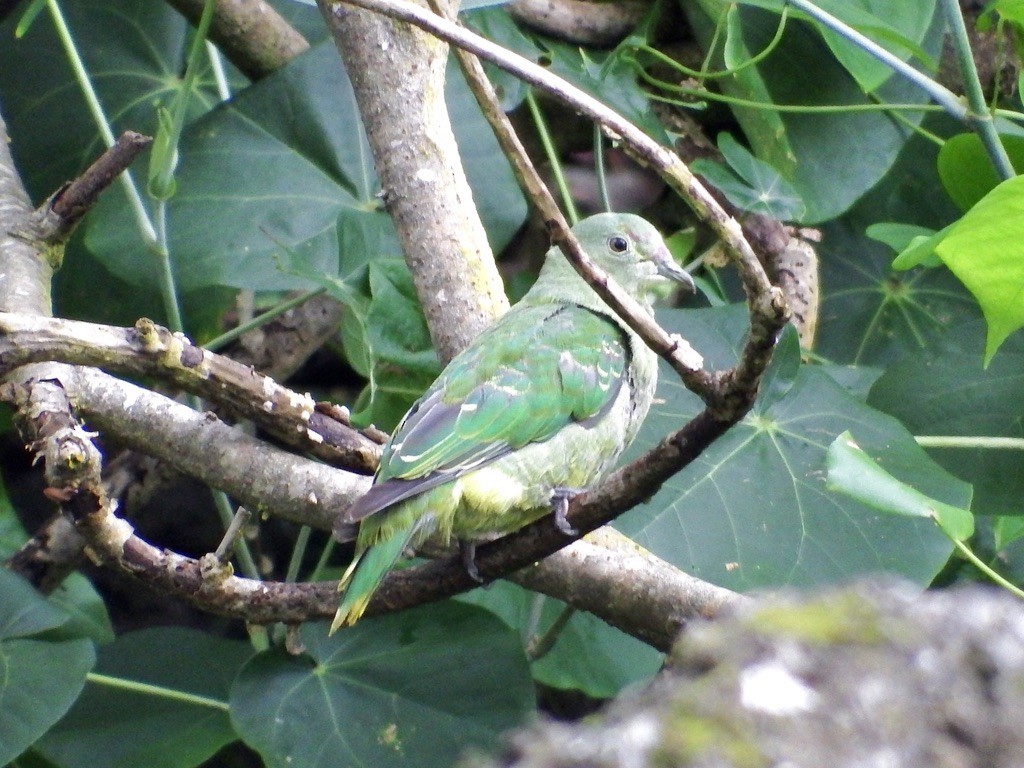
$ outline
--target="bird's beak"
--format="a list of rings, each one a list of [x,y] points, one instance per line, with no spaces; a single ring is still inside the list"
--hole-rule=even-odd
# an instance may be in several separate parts
[[[670,253],[666,249],[657,253],[652,260],[656,267],[658,274],[681,284],[691,293],[696,293],[696,287],[692,277],[689,273],[675,262]]]

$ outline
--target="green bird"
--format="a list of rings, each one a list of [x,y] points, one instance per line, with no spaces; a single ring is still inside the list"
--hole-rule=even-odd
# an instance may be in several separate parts
[[[344,595],[330,631],[352,624],[362,615],[379,584],[407,548],[415,548],[431,535],[469,545],[464,551],[468,569],[475,575],[471,552],[474,541],[515,530],[554,510],[559,528],[572,534],[565,516],[570,497],[595,483],[634,439],[652,401],[657,381],[657,356],[580,277],[556,247],[551,249],[534,285],[520,301],[450,362],[434,383],[412,407],[385,446],[372,488],[340,516],[334,534],[342,541],[351,540],[358,525],[355,558],[340,582]],[[625,214],[599,214],[581,221],[572,229],[588,255],[651,314],[650,289],[668,278],[694,288],[689,274],[676,265],[657,230],[641,217]]]

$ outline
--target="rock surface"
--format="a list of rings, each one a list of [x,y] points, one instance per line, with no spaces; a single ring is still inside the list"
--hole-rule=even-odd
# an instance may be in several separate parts
[[[722,621],[695,625],[677,642],[665,672],[645,690],[621,696],[600,714],[579,724],[545,722],[511,735],[503,757],[473,762],[477,766],[528,768],[636,768],[682,766],[709,768],[777,766],[788,768],[1007,768],[1024,765],[1024,604],[1005,592],[978,586],[923,593],[909,585],[871,583],[808,596],[792,595],[751,601]]]

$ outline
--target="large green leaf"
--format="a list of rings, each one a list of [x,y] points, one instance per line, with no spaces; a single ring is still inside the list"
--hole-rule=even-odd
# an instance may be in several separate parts
[[[352,91],[333,43],[324,42],[191,126],[183,140],[177,191],[169,206],[170,247],[180,285],[185,290],[216,283],[264,290],[291,287],[301,282],[281,269],[282,264],[305,271],[316,270],[328,275],[345,274],[373,257],[400,255],[390,218],[384,213],[370,151],[363,134]],[[449,70],[446,98],[475,201],[494,245],[500,249],[520,225],[526,210],[510,171],[460,74],[453,65]],[[86,242],[117,274],[140,284],[151,284],[156,276],[124,206],[112,194],[92,219]],[[374,243],[379,250],[368,252],[341,247],[353,241]]]
[[[803,222],[814,223],[832,219],[846,210],[885,175],[913,131],[885,112],[814,113],[810,112],[777,112],[767,108],[736,107],[732,108],[755,154],[791,181],[808,207]],[[790,23],[779,45],[765,60],[721,82],[727,95],[757,102],[804,106],[845,105],[860,107],[876,102],[925,103],[926,97],[916,87],[898,78],[891,78],[869,96],[832,53],[814,28],[803,22]],[[755,8],[741,8],[742,40],[731,41],[731,51],[742,50],[748,58],[767,48],[777,28],[777,15]],[[713,35],[714,21],[728,4],[719,0],[707,0],[682,5],[699,39],[707,45]],[[936,18],[921,39],[923,47],[933,54],[938,49],[942,26]],[[902,113],[912,123],[920,122],[920,114]],[[927,7],[932,3],[906,4]]]
[[[73,177],[104,150],[103,142],[48,16],[39,17],[24,38],[15,41],[13,31],[18,14],[13,14],[0,29],[0,85],[5,119],[9,122],[14,154],[31,194],[38,199],[53,192],[61,183]],[[152,134],[156,128],[155,104],[168,103],[180,80],[186,53],[187,22],[167,5],[139,0],[87,0],[60,5],[94,86],[116,133],[127,129]],[[192,115],[200,114],[218,102],[210,71],[206,71],[194,96]]]
[[[987,368],[982,368],[980,350],[985,331],[983,323],[974,319],[956,324],[946,335],[946,343],[940,348],[919,351],[891,365],[873,387],[869,399],[870,405],[898,417],[915,435],[1024,438],[1021,404],[1024,400],[1024,340],[1013,338]],[[928,449],[934,459],[951,473],[973,484],[975,493],[971,510],[980,515],[1024,515],[1024,474],[1021,470],[1022,455],[1019,450],[947,447]]]
[[[777,352],[752,413],[713,444],[698,460],[671,479],[651,501],[620,519],[622,529],[660,557],[697,576],[739,591],[785,585],[817,585],[877,571],[895,572],[920,583],[929,583],[949,557],[952,545],[930,522],[889,517],[844,496],[829,493],[825,486],[826,451],[832,440],[847,429],[856,433],[861,444],[897,478],[946,503],[966,507],[971,490],[932,462],[896,420],[864,405],[819,369],[799,365],[799,348],[791,333]],[[745,331],[744,312],[731,309],[665,312],[659,317],[667,328],[683,334],[712,366],[730,365]],[[658,390],[665,403],[654,407],[640,438],[649,444],[696,412],[699,403],[669,375]]]
[[[954,325],[979,316],[976,303],[945,269],[916,269],[900,273],[892,269],[893,252],[885,246],[866,237],[856,222],[843,221],[823,227],[824,239],[819,249],[822,285],[827,289],[822,298],[819,330],[816,349],[836,360],[857,364],[885,364],[938,343]]]
[[[924,63],[934,70],[934,62],[921,47],[936,16],[936,0],[919,0],[915,2],[894,2],[890,0],[815,0],[815,5],[864,35],[904,61],[914,56],[925,59]],[[836,58],[856,80],[865,92],[872,92],[893,75],[891,68],[840,34],[814,22]],[[740,0],[744,4],[780,11],[785,4],[780,0]],[[809,15],[796,10],[796,17],[810,19]]]
[[[961,323],[981,316],[975,300],[946,269],[897,271],[892,268],[894,252],[866,234],[878,222],[897,222],[940,230],[959,215],[956,208],[946,196],[933,194],[939,183],[935,163],[937,151],[932,143],[916,138],[905,146],[896,164],[879,184],[840,220],[822,227],[823,239],[817,248],[821,265],[822,296],[816,352],[845,363],[881,365],[941,343],[944,334]],[[929,130],[942,132],[949,129],[944,120],[927,123]]]
[[[132,632],[100,648],[96,677],[68,713],[36,746],[41,753],[65,768],[97,765],[97,755],[102,755],[102,764],[108,768],[146,766],[154,768],[186,768],[199,764],[237,737],[229,720],[227,700],[230,686],[241,665],[252,655],[248,643],[225,640],[184,628],[166,627]],[[117,686],[117,681],[153,686],[144,692]]]
[[[988,331],[985,347],[985,362],[990,362],[996,351],[1010,334],[1024,326],[1024,304],[1020,301],[1024,288],[1024,176],[1017,176],[1001,183],[974,205],[935,248],[936,253],[976,297],[988,324]]]
[[[67,621],[67,615],[37,593],[28,583],[7,569],[0,568],[0,706],[0,764],[7,764],[32,744],[65,713],[79,695],[96,658],[93,643],[86,639],[55,640],[45,639],[42,633],[58,628]]]
[[[530,665],[535,680],[550,687],[582,691],[592,698],[612,698],[627,685],[653,677],[663,662],[663,655],[644,643],[612,627],[589,613],[576,612],[558,634],[556,641],[549,651]],[[561,601],[530,592],[509,582],[502,581],[460,596],[460,600],[485,607],[498,615],[521,635],[532,633],[529,641],[549,630],[566,607]]]
[[[520,723],[533,710],[533,692],[528,668],[518,637],[500,620],[480,608],[449,602],[364,621],[328,639],[324,623],[303,625],[299,633],[307,653],[299,658],[275,651],[259,654],[242,670],[231,692],[231,718],[246,742],[260,753],[269,768],[322,768],[353,765],[428,767],[451,765],[462,750],[471,745],[492,747],[499,732]]]

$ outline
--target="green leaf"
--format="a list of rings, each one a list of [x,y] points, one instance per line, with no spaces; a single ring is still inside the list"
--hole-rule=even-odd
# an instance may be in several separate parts
[[[1001,183],[973,207],[935,249],[943,261],[975,296],[987,321],[989,329],[985,347],[985,364],[989,363],[998,348],[1010,334],[1024,325],[1024,302],[1019,301],[1024,287],[1024,176],[1019,176]]]
[[[808,209],[802,221],[809,224],[830,220],[847,210],[889,171],[912,131],[883,112],[813,113],[775,112],[770,109],[735,106],[731,108],[742,128],[754,155],[770,165],[792,184]],[[721,82],[726,95],[761,103],[802,106],[835,105],[862,106],[879,101],[901,103],[923,103],[927,97],[916,87],[900,78],[890,78],[870,97],[829,50],[818,33],[806,23],[790,23],[778,47],[765,60]],[[737,50],[741,45],[747,59],[770,44],[778,25],[777,15],[755,8],[740,8],[742,39],[730,42]],[[700,43],[708,45],[714,30],[714,21],[730,4],[722,0],[701,0],[699,4],[681,3]],[[945,26],[935,13],[920,42],[924,50],[937,53]],[[900,16],[917,14],[916,7],[930,8],[934,2],[902,4],[913,9],[892,11]],[[902,113],[913,124],[920,122],[920,115]]]
[[[354,369],[369,380],[352,419],[359,423],[374,423],[386,429],[392,428],[424,390],[433,382],[441,370],[408,268],[402,260],[379,260],[369,265],[358,296],[353,296],[351,290],[331,293],[348,305],[341,331],[346,354]]]
[[[1015,337],[1008,340],[1006,348],[983,370],[979,351],[986,330],[980,320],[964,321],[951,327],[942,346],[909,354],[890,366],[873,387],[868,401],[871,405],[896,417],[916,435],[987,437],[1021,437],[1020,403],[1024,401],[1024,339]],[[1021,451],[950,447],[928,449],[934,459],[949,472],[974,485],[974,499],[971,509],[977,515],[1024,515],[1024,474],[1020,471]]]
[[[39,752],[65,768],[96,766],[97,755],[103,755],[103,765],[112,768],[133,768],[144,765],[153,768],[188,768],[199,764],[237,737],[231,725],[227,709],[228,690],[237,672],[252,653],[247,643],[222,639],[184,628],[166,627],[131,632],[100,648],[96,675],[70,712],[38,742]],[[129,690],[134,683],[152,687],[141,690]]]
[[[974,520],[970,512],[965,509],[942,503],[899,481],[886,471],[855,442],[848,430],[836,438],[828,449],[828,488],[845,494],[863,503],[891,514],[932,519],[950,536],[959,541],[964,541],[972,536],[974,531]]]
[[[110,642],[115,638],[106,604],[93,585],[83,574],[76,572],[69,575],[49,597],[49,601],[67,614],[68,620],[59,630],[61,637],[88,637],[98,644],[104,644]]]
[[[819,369],[799,363],[800,351],[791,337],[777,352],[752,412],[705,451],[698,460],[667,482],[652,501],[620,518],[617,526],[657,555],[692,574],[736,590],[793,585],[816,585],[848,579],[863,573],[889,571],[927,585],[947,561],[953,546],[930,522],[884,515],[851,499],[830,493],[825,486],[826,448],[842,432],[853,429],[896,476],[949,505],[967,506],[971,489],[939,468],[896,420],[861,403]],[[747,326],[743,308],[731,307],[725,310],[669,311],[658,314],[666,329],[683,334],[714,368],[733,365]],[[698,411],[702,404],[665,373],[658,391],[663,404],[655,405],[641,432],[640,446],[652,444]]]
[[[169,203],[169,244],[179,285],[184,291],[207,285],[228,285],[266,291],[305,286],[292,272],[318,272],[331,276],[348,273],[371,258],[400,256],[392,224],[379,197],[379,185],[348,80],[333,42],[326,42],[295,58],[279,71],[257,83],[188,128],[182,139],[177,194]],[[445,97],[475,200],[494,248],[502,248],[525,217],[525,206],[506,161],[457,68],[449,66]],[[156,265],[147,256],[123,201],[112,195],[104,199],[90,220],[86,243],[121,277],[145,286],[156,281]],[[351,243],[376,244],[376,252],[350,248]]]
[[[937,166],[943,187],[962,212],[968,211],[1000,183],[1000,179],[978,135],[972,132],[959,134],[946,140],[938,153]],[[1024,135],[1003,134],[999,137],[1015,169],[1019,174],[1024,168]]]
[[[918,266],[929,267],[939,266],[942,262],[935,251],[936,247],[948,234],[955,224],[928,235],[920,235],[913,238],[904,249],[900,250],[892,264],[893,269],[904,271]]]
[[[18,629],[8,629],[14,634],[33,634],[43,631],[48,631],[48,639],[73,639],[87,637],[98,643],[105,643],[113,639],[113,632],[105,603],[85,576],[74,571],[50,594],[48,601],[54,610],[46,614],[50,617],[44,625]],[[0,557],[6,557],[22,546],[28,538],[7,496],[5,486],[0,482]],[[41,612],[36,620],[45,615]],[[24,584],[34,594],[34,590]]]
[[[767,163],[755,157],[729,134],[722,132],[718,138],[718,146],[728,164],[728,171],[719,163],[704,159],[696,160],[691,166],[694,171],[702,175],[717,188],[735,205],[743,210],[768,216],[783,221],[800,220],[805,212],[805,206],[795,188]]]
[[[57,641],[40,638],[40,634],[61,626],[67,621],[67,615],[40,596],[28,583],[7,569],[0,568],[0,659],[0,764],[6,765],[31,745],[65,713],[78,696],[95,659],[94,643],[86,639]]]
[[[52,23],[35,23],[21,40],[12,40],[11,23],[0,26],[0,94],[17,158],[33,160],[18,163],[30,192],[37,201],[45,198],[99,155],[106,148],[76,82]],[[186,42],[190,27],[186,20],[170,7],[145,0],[85,0],[60,6],[115,134],[128,129],[152,135],[157,129],[157,106],[169,104],[180,84],[179,74],[184,70]],[[190,118],[205,112],[219,101],[210,68],[204,67],[190,104]],[[243,82],[236,74],[232,83]]]
[[[530,664],[534,679],[547,686],[565,690],[578,690],[593,698],[612,698],[628,685],[652,678],[663,662],[663,655],[644,643],[610,626],[591,614],[577,611],[572,617],[549,652]],[[460,601],[483,607],[499,616],[522,637],[531,632],[544,633],[565,609],[565,603],[531,592],[510,582],[501,581],[458,597]],[[542,610],[537,614],[538,603]]]
[[[0,602],[0,637],[5,639],[30,637],[59,627],[69,620],[67,614],[41,596],[30,584],[21,577],[6,569],[0,569],[0,591],[5,599]]]
[[[1004,550],[1010,545],[1024,538],[1024,516],[1001,516],[996,518],[993,528],[996,550]]]
[[[863,234],[868,227],[881,221],[901,221],[940,231],[960,214],[945,196],[933,194],[939,180],[935,170],[936,146],[921,138],[910,141],[885,179],[841,219],[822,227],[822,241],[817,247],[820,263],[820,280],[823,287],[816,350],[835,361],[860,365],[886,365],[919,351],[941,345],[949,331],[981,315],[976,302],[948,269],[920,269],[894,272],[892,250]],[[932,131],[941,128],[941,123],[926,125]]]
[[[520,723],[533,711],[533,690],[526,661],[515,633],[494,616],[475,607],[449,602],[364,621],[328,639],[324,623],[303,625],[299,633],[308,655],[294,658],[276,650],[257,655],[241,672],[230,694],[232,721],[247,743],[258,751],[269,768],[355,765],[423,767],[450,765],[467,746],[493,747],[500,732]]]
[[[935,71],[937,64],[921,47],[930,27],[936,16],[936,0],[908,3],[894,3],[889,0],[816,0],[815,5],[827,12],[905,61],[914,56],[923,62],[928,69]],[[889,67],[840,34],[813,21],[835,57],[857,81],[865,92],[872,92],[893,75]],[[775,0],[740,0],[741,4],[780,11],[784,4]],[[811,19],[806,14],[795,10],[794,15],[800,18]]]
[[[532,58],[545,60],[551,71],[607,105],[635,124],[651,137],[664,144],[669,144],[668,134],[653,109],[646,91],[640,87],[632,60],[618,51],[607,54],[565,43],[557,42],[546,38],[539,42],[542,46]]]
[[[930,237],[935,231],[929,228],[916,225],[893,222],[881,222],[869,226],[864,233],[871,239],[884,243],[898,253],[906,248],[912,243],[922,237]]]

